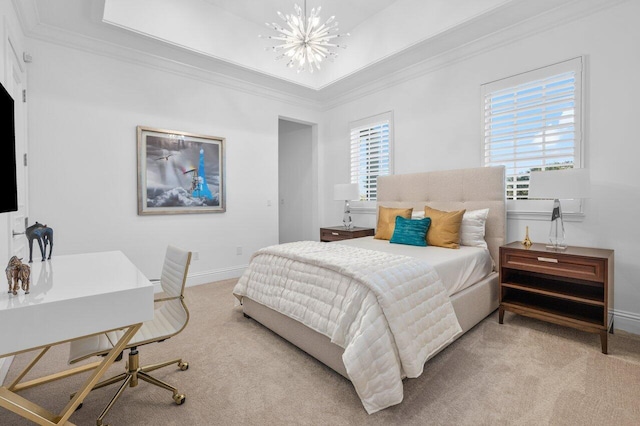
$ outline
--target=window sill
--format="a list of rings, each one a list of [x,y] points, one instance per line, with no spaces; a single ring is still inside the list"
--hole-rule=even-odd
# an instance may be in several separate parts
[[[377,208],[361,207],[352,208],[354,207],[351,208],[351,213],[354,214],[361,214],[376,215],[377,213]]]
[[[507,219],[518,220],[550,221],[551,217],[551,212],[529,211],[520,211],[509,210],[507,213]],[[585,218],[585,214],[581,212],[564,212],[562,216],[564,222],[583,222]]]
[[[529,211],[507,210],[507,219],[518,220],[550,221],[551,211]],[[566,222],[583,222],[586,216],[583,212],[565,212],[562,219]],[[351,214],[373,215],[377,214],[377,207],[351,207]]]

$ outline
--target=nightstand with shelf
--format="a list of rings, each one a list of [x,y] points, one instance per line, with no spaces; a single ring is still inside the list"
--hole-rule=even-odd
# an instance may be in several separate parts
[[[328,227],[320,228],[320,242],[326,242],[337,241],[349,239],[365,237],[374,235],[374,228],[356,227],[352,227],[348,229],[343,226],[338,226],[334,227]]]
[[[544,244],[534,244],[528,248],[517,242],[500,247],[500,297],[499,322],[503,324],[504,312],[508,311],[585,331],[599,334],[601,339],[602,353],[607,353],[607,332],[613,329],[613,282],[614,254],[613,250],[580,247],[570,247],[562,251],[554,251],[546,248]]]

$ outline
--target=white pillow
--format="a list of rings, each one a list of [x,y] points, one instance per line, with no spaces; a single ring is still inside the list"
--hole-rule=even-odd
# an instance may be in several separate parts
[[[419,211],[421,210],[415,211],[415,209],[412,213],[411,219],[421,219],[425,217],[424,208],[423,210]]]
[[[477,210],[467,211],[464,213],[460,229],[460,245],[488,248],[484,238],[485,234],[485,225],[489,212],[489,208]]]

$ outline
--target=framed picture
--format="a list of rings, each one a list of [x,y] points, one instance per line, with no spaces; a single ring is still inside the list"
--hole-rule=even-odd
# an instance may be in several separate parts
[[[200,135],[184,132],[164,130],[138,126],[137,131],[138,161],[138,215],[226,212],[225,201],[224,138]]]

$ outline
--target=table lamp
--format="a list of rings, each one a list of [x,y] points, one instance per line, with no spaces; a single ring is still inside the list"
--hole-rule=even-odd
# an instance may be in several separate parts
[[[589,169],[579,168],[573,169],[552,170],[544,171],[532,171],[530,176],[529,185],[529,199],[554,199],[553,209],[551,216],[551,228],[549,234],[549,243],[546,248],[557,250],[564,250],[568,247],[565,242],[565,233],[560,199],[576,199],[589,197],[590,187]]]
[[[344,200],[345,204],[344,209],[343,224],[346,229],[351,229],[352,225],[352,222],[350,214],[350,206],[349,201],[359,199],[359,189],[358,184],[334,184],[334,200],[340,201]]]

